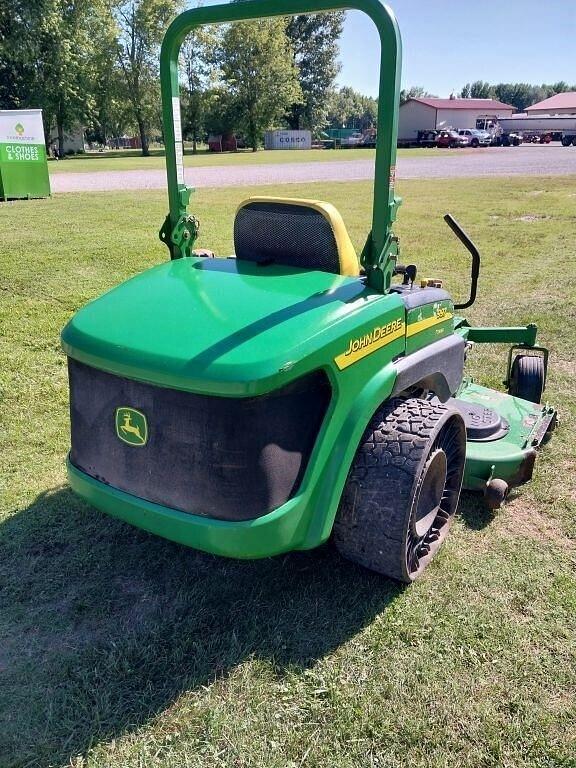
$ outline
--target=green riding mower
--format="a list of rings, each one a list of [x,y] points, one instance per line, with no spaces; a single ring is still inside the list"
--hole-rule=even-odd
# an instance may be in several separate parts
[[[472,255],[471,296],[458,306],[438,282],[418,279],[414,265],[400,265],[398,240],[391,229],[401,200],[395,195],[395,165],[400,75],[400,37],[393,13],[377,0],[249,0],[241,3],[196,8],[177,17],[166,33],[161,54],[161,79],[170,211],[159,233],[172,259],[131,279],[79,310],[62,332],[63,347],[69,359],[71,438],[68,471],[71,487],[95,507],[153,533],[211,553],[240,558],[259,558],[318,546],[332,537],[343,556],[397,580],[410,582],[420,574],[446,538],[463,488],[482,492],[490,509],[499,507],[510,488],[530,480],[538,448],[555,425],[555,410],[540,404],[546,376],[548,352],[536,346],[536,326],[504,328],[471,327],[458,312],[474,302],[480,262],[478,251],[450,215],[447,222]],[[245,200],[232,223],[236,255],[222,259],[194,249],[199,223],[187,210],[191,191],[184,183],[177,57],[186,34],[201,25],[344,8],[363,10],[375,23],[381,39],[381,69],[372,227],[358,258],[339,213],[328,203],[312,200],[260,197]],[[509,344],[507,393],[485,388],[464,376],[465,356],[473,343]]]

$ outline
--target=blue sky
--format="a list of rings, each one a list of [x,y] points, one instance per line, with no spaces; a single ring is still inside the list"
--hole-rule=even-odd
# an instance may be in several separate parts
[[[503,0],[492,3],[476,0],[388,0],[398,19],[403,41],[403,86],[419,85],[441,97],[447,97],[467,82],[479,79],[491,82],[527,82],[537,84],[566,80],[569,84],[576,83],[576,4],[571,0]],[[350,11],[341,42],[342,71],[339,78],[340,82],[375,96],[378,88],[377,62],[378,37],[370,20],[361,13]]]
[[[551,83],[564,80],[571,84],[576,82],[576,2],[572,0],[498,0],[492,3],[481,0],[388,0],[398,19],[403,40],[403,86],[418,85],[439,96],[446,97],[460,89],[467,82],[480,79],[492,82],[508,82]],[[378,36],[370,20],[360,12],[349,11],[341,41],[341,71],[338,84],[349,85],[366,94],[378,95]],[[204,4],[213,4],[219,0],[204,0]]]

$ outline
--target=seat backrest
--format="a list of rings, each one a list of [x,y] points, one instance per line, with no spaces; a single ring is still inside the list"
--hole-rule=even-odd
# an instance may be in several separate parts
[[[335,207],[328,203],[312,200],[266,197],[252,197],[243,202],[238,208],[234,224],[234,242],[236,258],[264,264],[272,263],[345,275],[357,276],[359,272],[359,261],[342,219]]]

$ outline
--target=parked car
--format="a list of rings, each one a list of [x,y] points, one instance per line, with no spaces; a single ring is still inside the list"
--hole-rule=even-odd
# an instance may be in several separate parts
[[[362,143],[364,138],[362,133],[358,131],[351,134],[351,135],[341,139],[341,147],[344,148],[359,147]]]
[[[488,131],[485,131],[477,129],[460,129],[457,133],[461,136],[467,137],[468,139],[469,146],[476,148],[480,146],[490,146],[492,139]]]
[[[417,142],[419,147],[435,147],[437,144],[437,140],[438,132],[435,130],[422,130],[418,132]]]
[[[361,146],[369,148],[375,148],[377,141],[377,131],[374,129],[369,129],[364,133],[362,141]]]
[[[469,144],[469,138],[466,136],[461,136],[457,131],[450,129],[445,130],[440,130],[436,139],[436,146],[440,148],[452,148],[468,146]]]

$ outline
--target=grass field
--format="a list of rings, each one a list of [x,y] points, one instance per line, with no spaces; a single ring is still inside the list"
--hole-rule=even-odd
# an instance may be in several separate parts
[[[353,148],[335,151],[325,150],[276,150],[272,151],[260,150],[255,153],[249,150],[242,150],[235,153],[213,153],[206,151],[200,151],[195,155],[187,153],[184,158],[185,167],[276,164],[290,162],[325,162],[374,158],[375,150],[364,148]],[[138,150],[120,150],[101,153],[94,153],[69,157],[61,161],[49,161],[49,173],[142,170],[165,169],[164,150],[152,150],[150,157],[143,157]],[[402,149],[398,150],[398,156],[433,156],[441,151],[444,157],[453,157],[462,152],[420,148],[406,150]]]
[[[73,497],[65,482],[64,461],[68,444],[66,366],[59,348],[58,332],[77,307],[119,281],[167,257],[155,234],[167,210],[164,194],[153,192],[57,196],[49,200],[0,204],[0,384],[2,388],[0,539],[0,767],[9,768],[71,766],[87,768],[249,768],[407,768],[573,768],[576,764],[576,461],[574,379],[576,373],[575,178],[401,182],[405,202],[398,225],[406,261],[418,263],[422,274],[442,277],[459,298],[467,291],[467,257],[440,218],[449,209],[475,237],[485,256],[479,298],[469,317],[477,323],[538,323],[552,360],[547,395],[560,409],[561,426],[539,458],[534,482],[516,492],[503,510],[491,516],[472,495],[465,495],[447,545],[420,581],[406,589],[340,560],[331,547],[258,562],[224,561],[160,540],[104,516]],[[201,244],[229,253],[234,207],[251,189],[200,189],[192,206],[202,223]],[[330,199],[340,207],[356,245],[362,245],[369,220],[371,193],[369,182],[291,187],[291,193]],[[498,387],[504,374],[505,350],[493,347],[472,353],[471,370],[489,384]]]

